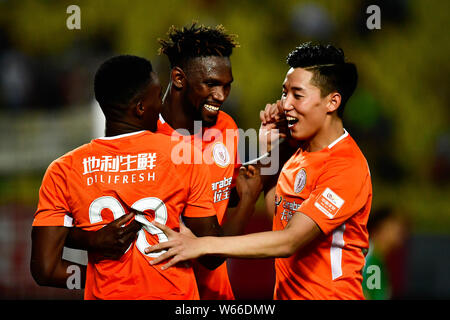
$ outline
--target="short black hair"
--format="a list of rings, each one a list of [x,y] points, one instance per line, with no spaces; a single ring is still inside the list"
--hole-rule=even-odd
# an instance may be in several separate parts
[[[177,66],[184,67],[186,62],[190,59],[198,57],[216,56],[229,57],[232,53],[232,49],[239,46],[235,39],[236,35],[228,34],[222,25],[218,25],[214,27],[210,27],[202,25],[198,25],[195,21],[190,27],[184,27],[179,29],[172,25],[168,32],[168,40],[158,39],[161,46],[159,50],[159,54],[164,54],[168,56],[171,68]]]
[[[293,68],[303,68],[313,73],[312,83],[320,88],[322,98],[335,90],[341,95],[341,103],[337,112],[338,116],[342,118],[345,106],[348,100],[356,89],[358,78],[356,66],[352,63],[346,62],[343,50],[330,44],[325,45],[321,44],[314,44],[310,41],[295,48],[287,57],[287,64]]]
[[[151,73],[153,70],[151,62],[144,58],[131,55],[118,55],[107,60],[100,66],[95,75],[94,86],[95,97],[103,111],[107,119],[114,117],[120,117],[128,107],[130,103],[139,99],[151,81]]]

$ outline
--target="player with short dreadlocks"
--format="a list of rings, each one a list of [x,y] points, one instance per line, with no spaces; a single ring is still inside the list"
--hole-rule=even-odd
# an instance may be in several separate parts
[[[254,205],[262,188],[245,188],[240,184],[234,187],[240,166],[238,159],[238,135],[237,126],[233,119],[221,109],[230,92],[233,79],[230,58],[233,48],[237,47],[235,36],[227,34],[222,26],[208,27],[194,23],[189,27],[178,28],[172,27],[168,33],[168,39],[160,41],[160,53],[167,55],[170,62],[170,81],[163,102],[163,106],[157,131],[173,136],[176,130],[183,130],[185,135],[187,130],[193,144],[202,146],[204,163],[210,168],[212,196],[218,219],[225,235],[236,235],[242,233],[246,223],[254,210]],[[228,278],[226,263],[211,271],[196,262],[194,266],[201,299],[235,299]],[[261,184],[259,178],[247,180],[247,183]],[[235,208],[227,210],[231,196],[232,200],[229,204],[239,202]]]
[[[230,57],[233,48],[238,47],[238,44],[235,40],[235,36],[226,34],[224,29],[221,25],[213,27],[197,26],[195,22],[190,28],[183,27],[180,31],[173,25],[168,32],[169,40],[160,39],[161,48],[159,50],[159,54],[164,54],[168,57],[172,68],[176,66],[185,67],[188,60],[192,58],[204,56],[204,57],[211,56]]]
[[[237,126],[231,117],[220,110],[229,93],[233,79],[231,70],[230,57],[233,48],[237,46],[233,36],[226,34],[222,26],[212,27],[198,26],[194,23],[191,27],[179,30],[172,26],[169,35],[169,40],[161,40],[161,52],[169,56],[171,67],[171,78],[156,129],[157,133],[181,137],[179,129],[184,129],[184,140],[191,140],[195,147],[200,146],[203,152],[202,164],[208,167],[204,192],[195,192],[202,183],[197,178],[194,182],[194,186],[188,190],[192,197],[205,199],[213,208],[216,215],[202,219],[198,218],[183,216],[184,223],[195,229],[197,235],[234,235],[242,233],[244,226],[254,209],[254,205],[261,189],[259,176],[254,175],[255,169],[251,167],[246,173],[240,172],[237,154],[238,139]],[[67,237],[67,246],[87,250],[101,260],[122,259],[128,250],[129,245],[133,242],[142,226],[135,221],[123,228],[124,219],[116,219],[98,231],[88,231],[72,227]],[[201,299],[233,299],[234,297],[228,278],[226,265],[221,258],[200,261],[210,268],[221,265],[212,272],[199,264],[195,265],[195,274]],[[112,93],[130,91],[130,83],[137,86],[136,75],[140,79],[142,71],[131,70],[129,65],[125,65],[119,70],[130,78],[124,82],[106,77],[106,81],[113,86]],[[239,203],[231,214],[227,214],[226,224],[224,217],[230,198]],[[167,291],[162,287],[158,286],[152,289],[163,291],[172,298],[180,298],[171,290]],[[194,299],[198,297],[196,291],[185,292],[184,299]],[[159,241],[161,233],[153,226],[154,240]],[[178,283],[173,283],[174,286],[185,283],[189,278],[180,278]],[[172,190],[165,195],[170,198],[176,188],[166,187]],[[171,152],[172,163],[180,163],[172,157],[177,152]],[[192,147],[191,144],[182,143],[176,146]],[[190,155],[193,149],[185,150],[184,155]],[[123,126],[123,119],[112,113],[116,117]],[[134,297],[140,296],[138,292],[131,290]],[[127,219],[133,219],[132,215],[127,215]],[[111,132],[107,124],[107,134]],[[226,130],[231,130],[232,134],[227,134]],[[153,298],[161,297],[156,294]],[[196,204],[188,203],[192,207]],[[198,207],[196,212],[202,208]]]
[[[166,93],[164,104],[163,116],[175,130],[181,128],[187,129],[192,133],[195,120],[202,120],[204,126],[210,127],[215,124],[219,115],[219,111],[230,92],[231,84],[233,80],[231,68],[230,57],[233,48],[237,46],[233,36],[226,34],[222,26],[211,27],[199,26],[194,22],[190,27],[177,28],[173,26],[169,31],[167,40],[160,39],[160,54],[166,54],[169,60],[171,69],[171,80]]]

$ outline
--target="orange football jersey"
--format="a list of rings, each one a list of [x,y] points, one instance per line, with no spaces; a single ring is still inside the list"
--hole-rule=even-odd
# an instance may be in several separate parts
[[[231,190],[234,185],[241,165],[238,156],[238,128],[232,117],[220,110],[215,126],[201,129],[201,134],[184,136],[178,133],[160,116],[157,132],[172,136],[174,140],[183,139],[189,142],[196,148],[202,151],[202,159],[196,159],[196,163],[201,163],[208,167],[210,172],[210,181],[209,183],[215,210],[220,224],[222,224],[223,218],[227,208]],[[228,276],[226,262],[214,270],[207,269],[198,263],[194,262],[194,267],[201,299],[206,300],[229,300],[234,299],[234,297]]]
[[[163,232],[148,222],[153,220],[166,225],[173,229],[179,229],[180,216],[195,217],[204,217],[216,215],[211,200],[209,171],[200,165],[176,164],[171,159],[171,151],[181,142],[173,142],[168,136],[147,131],[141,131],[133,133],[96,139],[68,153],[54,161],[47,170],[40,189],[38,209],[32,226],[56,226],[77,227],[90,231],[95,231],[128,212],[133,208],[144,213],[138,215],[134,218],[145,225],[138,233],[137,239],[118,261],[104,260],[97,263],[91,253],[88,257],[88,261],[85,290],[85,299],[199,299],[193,268],[189,262],[167,270],[161,271],[161,265],[153,266],[148,263],[161,253],[144,254],[144,249],[149,246],[168,239]]]
[[[308,216],[316,222],[322,233],[317,239],[288,258],[277,258],[275,263],[276,273],[274,299],[364,299],[362,288],[362,271],[365,261],[365,255],[369,245],[367,228],[366,227],[371,205],[372,195],[371,178],[367,162],[354,140],[345,131],[343,135],[323,150],[316,152],[307,152],[299,149],[285,164],[278,180],[275,199],[276,211],[272,230],[283,230],[294,213],[300,212]]]

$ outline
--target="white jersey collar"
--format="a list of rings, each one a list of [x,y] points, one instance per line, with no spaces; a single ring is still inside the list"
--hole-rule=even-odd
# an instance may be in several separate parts
[[[339,142],[349,135],[347,131],[346,131],[344,127],[344,134],[343,134],[338,138],[330,144],[328,146],[329,150],[330,149],[334,146]]]
[[[140,130],[142,131],[138,131],[124,134],[118,135],[107,137],[102,137],[96,139],[107,140],[113,140],[125,137],[136,135],[145,131],[146,130]]]

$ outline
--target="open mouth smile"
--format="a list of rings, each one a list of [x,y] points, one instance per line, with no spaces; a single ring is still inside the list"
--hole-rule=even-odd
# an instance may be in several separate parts
[[[289,116],[286,116],[286,119],[288,123],[288,126],[289,128],[294,126],[299,120],[297,118]]]
[[[204,108],[209,111],[211,112],[215,112],[219,110],[220,108],[221,107],[211,105],[209,104],[204,104]]]

